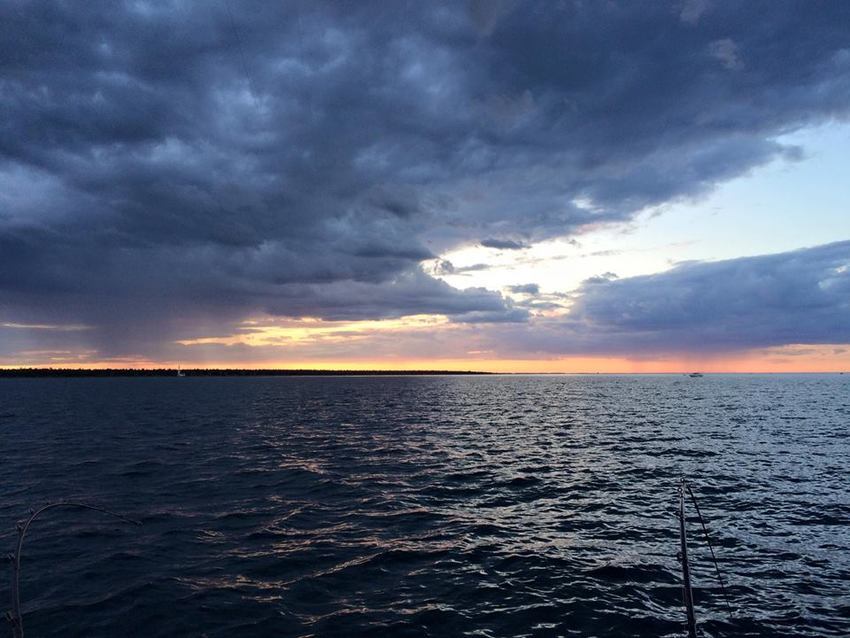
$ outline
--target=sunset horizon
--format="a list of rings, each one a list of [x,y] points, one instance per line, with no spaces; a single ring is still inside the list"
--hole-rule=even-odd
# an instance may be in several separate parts
[[[633,360],[621,358],[579,358],[544,360],[539,359],[517,360],[496,360],[465,358],[455,359],[386,360],[374,361],[342,360],[316,360],[269,362],[212,361],[188,363],[179,361],[155,361],[119,359],[110,361],[76,363],[6,364],[0,365],[0,371],[29,370],[153,370],[280,371],[318,371],[341,372],[375,371],[392,372],[464,372],[500,374],[686,374],[696,372],[716,374],[830,374],[850,372],[844,349],[839,347],[816,349],[805,347],[798,350],[787,348],[769,353],[757,353],[731,360],[723,357],[646,359]],[[811,350],[822,350],[814,358]]]
[[[238,2],[234,0],[0,0],[0,540],[10,633],[45,637],[434,638],[646,638],[850,636],[850,36],[850,0],[299,0]]]

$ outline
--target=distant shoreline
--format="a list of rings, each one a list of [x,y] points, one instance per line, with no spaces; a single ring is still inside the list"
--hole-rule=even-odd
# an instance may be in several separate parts
[[[495,373],[476,371],[422,370],[320,370],[298,369],[184,369],[179,371],[184,377],[249,377],[272,376],[278,377],[297,376],[415,376],[440,375],[466,376],[473,375],[490,375]],[[103,378],[124,377],[128,378],[139,377],[178,377],[178,369],[65,369],[43,368],[0,369],[0,378]]]
[[[293,377],[402,376],[686,376],[691,376],[686,372],[596,372],[592,371],[576,372],[497,372],[466,370],[397,370],[271,369],[229,369],[225,368],[207,369],[178,369],[164,368],[140,369],[78,369],[56,368],[0,368],[0,379],[7,378],[135,378],[202,377]],[[761,371],[704,373],[704,376],[741,376],[826,375],[846,375],[846,371],[824,370],[825,371],[785,372]]]

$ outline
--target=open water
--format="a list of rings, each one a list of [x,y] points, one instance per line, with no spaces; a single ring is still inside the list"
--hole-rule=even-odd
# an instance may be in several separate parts
[[[32,506],[71,498],[117,510],[142,522],[137,528],[92,512],[54,509],[35,521],[25,541],[21,587],[27,636],[682,636],[684,623],[678,551],[677,481],[688,475],[707,520],[733,609],[729,618],[696,519],[688,522],[699,627],[709,636],[849,636],[850,625],[850,376],[591,376],[0,379],[0,551],[14,550],[16,524]],[[8,565],[1,565],[0,605],[8,599]]]

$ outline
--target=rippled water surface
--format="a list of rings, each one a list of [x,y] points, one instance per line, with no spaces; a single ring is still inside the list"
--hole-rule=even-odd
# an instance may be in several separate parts
[[[14,525],[32,506],[71,497],[111,508],[141,520],[137,529],[94,513],[54,510],[35,523],[25,545],[22,585],[27,636],[682,636],[676,486],[681,474],[691,477],[713,537],[734,610],[729,620],[695,519],[689,523],[697,618],[710,636],[850,636],[850,376],[600,376],[314,378],[50,379],[0,380],[0,551],[14,549]],[[8,568],[3,567],[0,595],[6,603]]]

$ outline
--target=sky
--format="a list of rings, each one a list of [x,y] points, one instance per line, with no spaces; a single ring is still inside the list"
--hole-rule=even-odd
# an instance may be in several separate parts
[[[120,1],[76,3],[6,0],[0,14],[0,367],[263,367],[373,369],[467,369],[512,372],[804,372],[850,370],[850,2],[677,0],[650,2],[585,1],[357,2]]]

